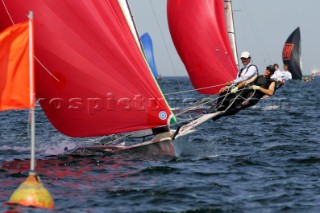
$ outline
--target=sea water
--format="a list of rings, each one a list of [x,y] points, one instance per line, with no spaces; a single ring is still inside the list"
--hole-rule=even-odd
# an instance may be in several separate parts
[[[65,147],[72,148],[97,142],[102,138],[71,138],[63,135],[53,128],[39,107],[36,111],[36,170],[40,177],[44,186],[50,191],[55,203],[55,209],[51,212],[260,212],[264,213],[275,212],[320,212],[320,112],[320,78],[309,82],[289,81],[270,98],[261,101],[255,106],[234,115],[205,123],[185,141],[183,154],[179,157],[157,158],[147,159],[118,155],[63,155]],[[28,119],[28,111],[8,111],[0,113],[0,208],[2,212],[12,209],[22,212],[43,212],[42,209],[19,207],[12,207],[5,205],[14,191],[27,178],[30,162],[30,145]],[[179,109],[190,106],[196,100],[205,97],[193,91],[179,94],[175,92],[192,90],[189,78],[163,78],[159,83],[172,108]]]

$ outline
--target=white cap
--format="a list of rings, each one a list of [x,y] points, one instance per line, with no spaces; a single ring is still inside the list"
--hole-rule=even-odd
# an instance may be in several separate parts
[[[245,51],[241,53],[241,58],[250,58],[251,56],[249,52]]]

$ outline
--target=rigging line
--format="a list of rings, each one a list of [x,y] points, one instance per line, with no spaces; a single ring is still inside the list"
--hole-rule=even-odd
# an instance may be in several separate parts
[[[222,84],[220,84],[207,87],[204,87],[196,89],[186,90],[177,92],[167,93],[163,95],[168,95],[179,94],[191,92],[201,90],[212,88],[216,87],[223,86],[226,84],[224,83]]]
[[[7,13],[7,14],[9,17],[13,25],[15,25],[15,24],[6,6],[4,2],[4,0],[2,0],[2,3]]]
[[[130,17],[134,27],[135,33],[136,36],[140,46],[139,46],[143,53],[146,58],[146,55],[142,44],[141,39],[138,38],[140,37],[135,23],[134,18],[132,14],[130,6],[128,2],[128,0],[126,0],[127,9],[129,10]]]
[[[229,106],[223,111],[226,112],[231,108],[231,107],[237,99],[238,97],[242,97],[240,95],[242,94],[240,93],[237,95],[236,96],[232,101],[231,104],[227,105]]]
[[[250,100],[254,95],[255,95],[256,91],[255,89],[254,91],[251,95],[251,96],[247,98],[241,97],[246,101]]]
[[[246,23],[249,23],[249,25],[257,41],[258,47],[259,45],[259,50],[262,54],[265,59],[267,57],[270,62],[271,60],[269,53],[267,52],[267,48],[263,48],[265,47],[265,45],[262,38],[261,40],[261,36],[259,36],[259,33],[254,29],[258,29],[257,28],[254,21],[255,20],[250,12],[250,10],[248,10],[247,9],[246,14],[248,14],[245,18],[247,19]],[[243,3],[244,7],[248,8],[245,1],[243,1]],[[264,62],[267,63],[265,60],[264,58],[264,60]]]
[[[128,138],[133,134],[131,133],[117,138],[111,139],[108,141],[104,142],[100,142],[100,144],[105,145],[107,145],[118,142],[120,143],[122,142],[121,140]]]
[[[243,100],[247,100],[245,98],[241,96],[243,90],[247,88],[245,86],[244,88],[237,91],[242,91],[237,95],[236,96],[232,101],[231,104],[227,105],[229,106],[223,111],[226,112],[227,112],[235,102],[238,98],[239,97],[243,99]],[[255,94],[255,91],[254,92]]]
[[[230,94],[232,88],[233,87],[229,86],[228,85],[226,94],[222,95],[218,96],[220,97],[213,98],[203,99],[194,103],[193,105],[187,108],[181,112],[174,115],[178,116],[182,114],[186,113],[195,109],[196,109],[196,107],[207,104],[212,103],[218,99],[222,97],[223,97],[222,101],[216,106],[216,108],[222,104],[227,96]],[[240,89],[237,91],[241,91],[246,88],[242,88],[244,89]],[[206,101],[203,101],[204,100]]]
[[[43,68],[47,73],[57,81],[59,82],[60,80],[49,71],[40,61],[35,55],[34,57],[36,60]]]
[[[156,21],[158,28],[160,32],[161,37],[164,44],[164,46],[168,56],[170,56],[170,54],[166,41],[165,43],[165,39],[162,31],[160,25],[159,21],[156,15],[156,13],[151,0],[148,0],[148,1],[150,5]],[[181,89],[182,88],[177,76],[178,76],[173,64],[172,59],[171,61],[171,57],[169,57],[170,64],[175,74],[177,83],[178,83],[178,87]],[[182,103],[185,105],[186,107],[186,103]],[[188,116],[191,118],[191,115]]]
[[[220,102],[220,104],[219,102],[215,108],[216,110],[219,106],[220,107],[227,97],[231,92],[231,90],[232,90],[230,86],[228,87],[227,88],[227,93],[226,91],[225,95],[221,95],[220,97],[222,98],[223,96],[223,98]]]
[[[182,114],[186,113],[195,109],[198,109],[195,107],[201,106],[199,105],[204,105],[210,103],[211,103],[218,99],[219,98],[213,98],[215,99],[211,99],[203,102],[198,103],[200,102],[197,102],[192,106],[181,112],[174,115],[178,116]]]
[[[59,79],[52,74],[40,61],[34,54],[34,56],[35,60],[43,67],[45,71],[48,71],[46,72],[50,74],[49,75],[53,77],[55,80],[59,82]],[[2,0],[2,3],[6,11],[9,18],[13,25],[15,25],[15,24],[6,6],[4,2],[4,0]]]
[[[156,15],[155,8],[154,10],[153,4],[151,0],[148,0],[149,3],[155,18],[158,28],[160,32],[161,38],[164,44],[164,46],[168,56],[170,56],[170,53],[166,42],[165,41],[164,35],[161,29],[161,27],[158,19]],[[170,64],[176,76],[176,80],[178,83],[180,89],[181,87],[181,85],[177,77],[178,76],[173,64],[172,59],[171,61],[171,57],[169,57]]]
[[[223,99],[218,106],[222,104],[227,96],[231,93],[231,87],[228,87],[227,90],[226,94],[218,96],[219,97],[213,98],[203,99],[194,103],[192,106],[179,113],[176,114],[176,116],[183,114],[194,109],[196,109],[197,106],[208,104],[213,102],[222,97],[223,97]],[[244,89],[240,89],[237,91],[241,91],[246,88],[242,88]]]
[[[241,96],[243,90],[247,88],[249,88],[249,86],[245,86],[244,88],[238,90],[240,93],[236,95],[236,96],[232,101],[224,111],[224,113],[227,112],[238,98],[241,98],[246,101],[250,99],[255,93],[257,91],[253,91],[255,92],[247,99],[245,99],[245,98]],[[177,114],[175,115],[177,116],[187,112],[191,110],[192,110],[192,108],[197,106],[197,105],[195,105],[193,106],[188,109]],[[228,90],[226,94],[219,97],[224,97],[223,101],[221,101],[221,104],[230,93],[231,89],[232,88],[228,88]],[[218,98],[212,99],[202,103],[200,101],[200,104],[198,106],[200,106],[200,105],[212,102],[219,98],[218,96]],[[183,123],[183,121],[189,121],[188,120],[187,118],[186,120],[182,120],[182,122],[178,122],[180,123]],[[191,120],[190,118],[189,120]]]

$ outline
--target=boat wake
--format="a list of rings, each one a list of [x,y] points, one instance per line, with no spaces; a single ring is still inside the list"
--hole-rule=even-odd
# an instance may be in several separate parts
[[[12,146],[14,147],[5,145],[4,146],[0,146],[0,151],[10,151],[23,152],[30,151],[30,147]]]
[[[66,149],[72,149],[76,148],[77,144],[76,142],[64,141],[63,141],[59,143],[54,145],[50,144],[45,144],[41,145],[40,150],[44,155],[60,155],[64,153],[65,153]]]

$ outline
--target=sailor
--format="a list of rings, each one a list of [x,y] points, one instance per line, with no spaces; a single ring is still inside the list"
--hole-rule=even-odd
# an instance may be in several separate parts
[[[283,67],[284,69],[285,70],[280,70],[278,64],[274,64],[274,65],[276,69],[275,73],[270,77],[273,79],[282,80],[287,81],[285,80],[290,80],[292,79],[292,75],[288,69],[288,65],[286,64],[285,63]]]
[[[241,53],[241,59],[243,66],[239,71],[236,79],[226,82],[226,85],[229,86],[235,84],[235,85],[247,80],[255,75],[258,75],[258,70],[257,66],[251,63],[251,55],[249,52],[245,51]]]
[[[254,76],[247,80],[242,82],[232,89],[230,93],[224,100],[216,111],[227,111],[219,117],[226,115],[232,115],[247,107],[257,104],[260,99],[265,95],[272,96],[275,90],[275,81],[270,78],[272,74],[274,74],[275,69],[273,65],[268,65],[263,75],[258,76]],[[214,118],[217,119],[218,117]]]
[[[285,82],[280,76],[281,76],[281,72],[284,72],[279,69],[279,66],[276,62],[274,65],[275,71],[273,75],[272,74],[271,79],[273,79],[274,80],[276,85],[275,86],[276,89],[278,89],[283,86]]]
[[[245,51],[241,53],[241,59],[243,66],[239,71],[236,79],[231,81],[226,82],[226,85],[228,86],[223,87],[220,91],[219,97],[217,101],[216,105],[218,108],[221,102],[234,86],[240,83],[253,77],[258,75],[258,70],[257,66],[251,63],[251,55],[249,52]]]

